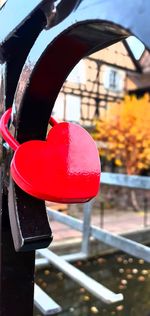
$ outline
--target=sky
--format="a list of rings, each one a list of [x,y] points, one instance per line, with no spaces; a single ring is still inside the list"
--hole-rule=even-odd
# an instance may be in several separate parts
[[[128,45],[129,43],[130,49],[131,49],[133,53],[135,58],[138,60],[141,56],[145,48],[142,42],[135,37],[134,36],[130,36],[127,40]]]
[[[42,0],[32,0],[25,2],[27,1],[15,0],[8,0],[2,10],[0,10],[0,41],[4,40],[4,39],[8,34],[11,30],[12,30],[21,22],[23,18],[31,12],[41,1]],[[133,36],[130,36],[127,40],[128,43],[136,59],[138,60],[143,52],[144,48],[144,45],[138,39]],[[0,4],[1,4],[6,0],[0,0]],[[57,0],[56,3],[57,5],[60,1],[61,0]],[[3,10],[5,10],[5,15],[3,14]],[[17,4],[17,7],[13,4]]]
[[[4,6],[0,11],[0,41],[4,39],[8,34],[11,31],[31,12],[41,1],[39,0],[28,0],[24,1],[18,0],[8,0]],[[5,11],[5,14],[3,14],[3,11]],[[0,0],[0,5],[1,3],[2,0]]]

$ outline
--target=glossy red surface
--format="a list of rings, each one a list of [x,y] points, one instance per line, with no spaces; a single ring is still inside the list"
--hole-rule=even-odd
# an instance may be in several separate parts
[[[100,160],[96,146],[91,136],[83,128],[76,124],[64,122],[58,124],[53,118],[49,120],[53,126],[50,131],[46,140],[45,141],[35,140],[26,142],[17,147],[11,163],[11,173],[14,180],[20,188],[31,195],[41,199],[64,203],[80,203],[85,202],[97,195],[99,189],[100,177]],[[6,129],[6,122],[5,120],[4,129],[1,135],[10,134]],[[11,136],[6,136],[8,142]]]
[[[2,136],[4,139],[14,151],[15,150],[18,148],[19,144],[10,133],[7,126],[8,125],[8,121],[9,121],[12,109],[10,107],[2,116],[0,120],[0,131],[2,135]]]

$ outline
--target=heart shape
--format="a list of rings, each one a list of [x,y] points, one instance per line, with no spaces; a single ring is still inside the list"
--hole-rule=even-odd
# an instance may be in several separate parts
[[[55,202],[68,203],[80,203],[85,202],[97,195],[99,189],[100,177],[100,160],[96,146],[92,138],[87,131],[78,125],[73,123],[61,122],[52,127],[45,141],[33,140],[21,144],[17,149],[14,154],[11,165],[11,173],[14,180],[24,191],[38,198]]]

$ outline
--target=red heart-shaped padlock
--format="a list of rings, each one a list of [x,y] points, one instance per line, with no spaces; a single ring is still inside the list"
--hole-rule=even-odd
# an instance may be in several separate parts
[[[85,202],[97,195],[100,181],[100,162],[98,152],[95,143],[91,137],[83,128],[76,124],[67,122],[57,123],[53,121],[54,125],[51,129],[46,140],[47,141],[34,140],[26,142],[17,147],[11,163],[11,173],[14,180],[24,191],[38,198],[55,202],[70,203],[80,203]]]

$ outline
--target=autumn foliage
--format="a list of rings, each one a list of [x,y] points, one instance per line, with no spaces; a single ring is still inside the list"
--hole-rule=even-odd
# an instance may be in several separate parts
[[[92,135],[95,140],[99,141],[98,145],[100,156],[105,156],[108,161],[113,160],[116,166],[123,167],[127,174],[140,174],[143,169],[150,169],[150,106],[149,97],[150,96],[146,95],[142,98],[138,99],[135,96],[133,97],[126,96],[122,103],[112,107],[112,110],[108,111],[107,119],[103,120],[97,120],[96,123],[94,132]]]

